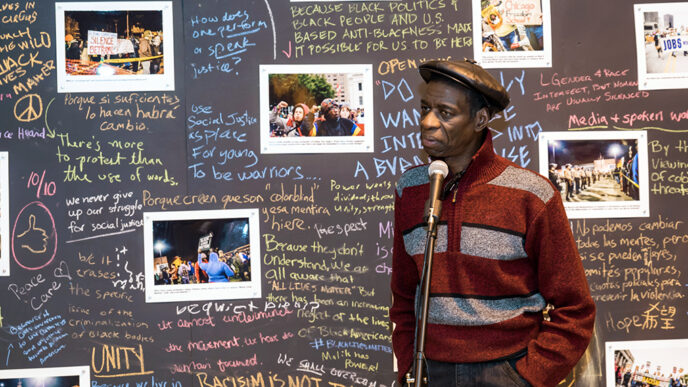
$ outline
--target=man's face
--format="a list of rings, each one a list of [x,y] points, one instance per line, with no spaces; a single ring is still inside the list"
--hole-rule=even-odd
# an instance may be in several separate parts
[[[336,106],[332,106],[329,110],[326,115],[326,119],[329,120],[336,120],[338,117],[339,119],[339,108]]]
[[[422,144],[426,152],[433,158],[449,158],[457,156],[470,156],[479,148],[483,134],[483,128],[477,125],[477,115],[471,118],[469,102],[465,90],[461,87],[443,80],[433,80],[428,83],[425,91],[421,98],[421,121],[420,125]]]

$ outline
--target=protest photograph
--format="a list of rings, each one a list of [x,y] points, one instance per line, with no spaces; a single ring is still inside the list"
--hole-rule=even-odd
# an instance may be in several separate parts
[[[540,134],[540,173],[548,177],[560,194],[569,218],[648,216],[648,208],[644,205],[648,200],[646,135],[642,132],[625,133],[617,132],[549,132]]]
[[[372,71],[369,65],[339,65],[335,66],[321,65],[317,66],[309,65],[293,66],[285,65],[261,66],[261,140],[263,153],[300,153],[371,152],[373,136],[372,92]]]
[[[9,152],[0,152],[0,276],[10,276],[10,267],[9,263],[10,257],[10,232],[9,209]]]
[[[86,387],[90,386],[89,366],[80,366],[76,367],[51,367],[28,369],[20,369],[0,370],[0,386],[5,387]]]
[[[638,4],[634,6],[639,81],[638,86],[639,90],[688,88],[688,3],[659,3],[657,4]]]
[[[86,2],[84,3],[56,3],[56,12],[57,35],[60,40],[57,50],[58,86],[59,92],[104,91],[170,90],[169,81],[173,82],[173,35],[171,19],[171,2],[110,2],[98,3]],[[84,81],[91,82],[98,90],[86,87]],[[104,84],[110,88],[104,89]]]
[[[546,67],[551,67],[551,22],[549,8],[549,0],[473,0],[474,17],[474,26],[482,26],[474,29],[474,54],[476,59],[484,68]]]
[[[680,340],[658,340],[611,342],[606,342],[606,387],[680,387],[688,385],[688,340],[682,339]]]
[[[258,253],[258,233],[257,210],[220,210],[216,211],[193,211],[148,213],[144,214],[147,300],[151,302],[163,302],[184,300],[233,299],[255,297],[255,291],[260,292],[260,257]]]

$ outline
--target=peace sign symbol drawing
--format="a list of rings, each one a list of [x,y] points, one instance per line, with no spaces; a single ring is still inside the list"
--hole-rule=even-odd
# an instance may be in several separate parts
[[[14,114],[16,119],[21,122],[28,122],[33,121],[37,119],[42,115],[43,109],[43,105],[41,97],[37,94],[28,94],[16,101],[14,108]]]

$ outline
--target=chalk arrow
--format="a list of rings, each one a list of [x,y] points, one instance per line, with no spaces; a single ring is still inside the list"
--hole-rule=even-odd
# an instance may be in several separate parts
[[[51,138],[55,138],[55,131],[50,129],[48,122],[48,111],[50,107],[50,105],[54,102],[55,98],[52,98],[48,105],[47,105],[44,117],[45,122],[47,131],[47,137]]]
[[[290,58],[292,54],[292,45],[290,40],[289,43],[289,47],[288,52],[283,50],[282,51],[288,59],[289,58]]]

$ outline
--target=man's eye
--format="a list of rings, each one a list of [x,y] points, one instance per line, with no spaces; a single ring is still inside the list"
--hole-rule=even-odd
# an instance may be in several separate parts
[[[430,111],[430,107],[428,106],[421,106],[421,112],[425,114],[429,112]]]
[[[444,110],[443,109],[440,113],[442,117],[442,118],[447,119],[451,118],[453,115],[450,111]]]

